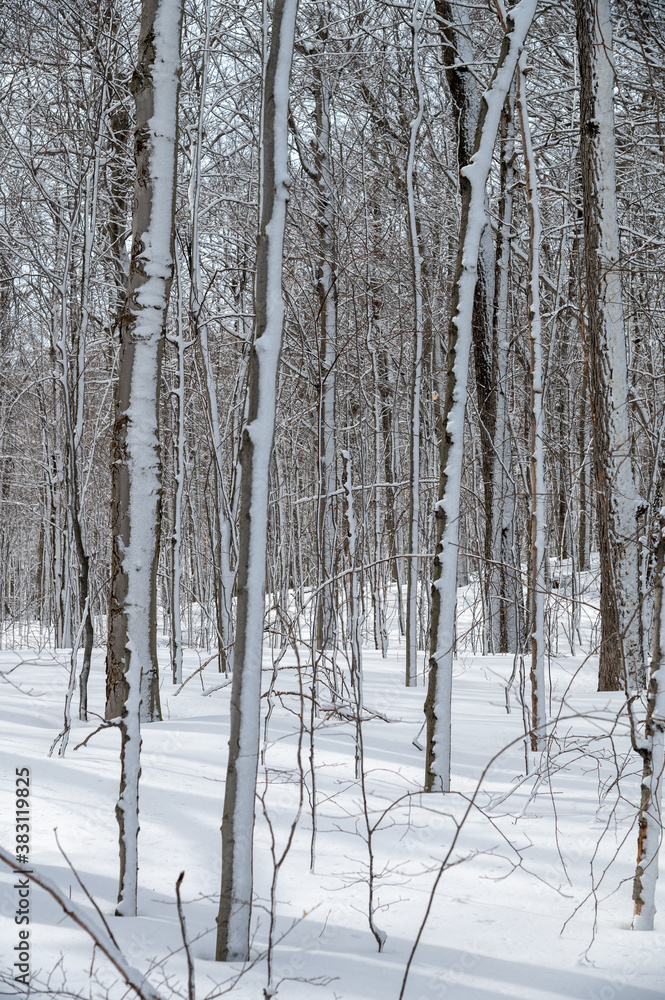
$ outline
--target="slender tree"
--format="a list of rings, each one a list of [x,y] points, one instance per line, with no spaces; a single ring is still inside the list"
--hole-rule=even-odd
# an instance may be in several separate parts
[[[663,598],[665,582],[665,508],[661,508],[656,556],[653,648],[644,735],[638,747],[643,763],[640,806],[638,820],[638,842],[637,865],[633,888],[634,911],[633,928],[639,930],[653,930],[655,913],[655,893],[658,875],[658,856],[663,834],[662,802],[665,767],[665,684],[663,658],[665,654],[665,616],[663,612]]]
[[[337,488],[336,449],[336,382],[338,305],[337,272],[337,239],[335,227],[335,196],[331,142],[331,85],[325,59],[329,36],[330,4],[321,5],[316,45],[310,48],[313,61],[313,81],[315,128],[314,163],[312,174],[316,185],[316,213],[318,244],[317,277],[319,333],[318,348],[318,371],[317,444],[318,460],[317,539],[319,592],[316,611],[316,647],[320,654],[334,646],[336,631],[336,617],[335,584],[330,582],[334,575],[336,536],[334,497]]]
[[[530,597],[531,665],[530,676],[532,701],[531,724],[531,749],[536,750],[543,745],[545,721],[545,634],[544,611],[546,582],[545,577],[545,485],[543,427],[543,384],[542,329],[540,302],[540,247],[542,234],[536,168],[526,97],[525,58],[523,53],[516,74],[516,90],[519,112],[524,160],[529,228],[529,280],[527,288],[527,300],[529,320],[530,398],[530,469],[531,533]]]
[[[425,788],[429,791],[450,789],[450,751],[452,676],[459,537],[459,523],[467,384],[473,325],[473,302],[477,277],[477,263],[485,222],[485,191],[503,106],[511,85],[519,57],[535,12],[536,0],[522,0],[508,13],[507,28],[491,83],[482,99],[475,140],[475,151],[468,166],[461,171],[462,209],[458,250],[450,313],[446,391],[440,452],[440,498],[436,505],[437,541],[432,588],[432,606],[430,636],[430,669],[426,702],[427,744]]]
[[[617,212],[614,121],[614,69],[612,59],[612,26],[609,0],[575,0],[581,93],[580,102],[580,145],[585,241],[587,342],[597,489],[601,582],[601,639],[598,690],[636,689],[642,676],[638,613],[633,601],[638,593],[637,500],[632,470],[626,342],[621,286],[619,232]]]
[[[500,587],[500,555],[496,548],[500,537],[495,529],[495,476],[499,478],[498,486],[501,497],[505,491],[505,474],[500,461],[497,469],[495,436],[497,393],[493,377],[494,334],[493,309],[495,294],[495,253],[490,220],[486,203],[484,224],[477,261],[477,278],[474,292],[472,330],[473,367],[478,414],[482,484],[482,537],[480,541],[485,562],[480,564],[486,622],[484,629],[485,646],[494,652],[501,594]],[[481,89],[476,77],[469,13],[464,7],[444,0],[436,0],[435,7],[438,18],[447,83],[452,98],[456,129],[458,170],[462,170],[470,163],[473,152],[481,105]]]
[[[233,663],[232,624],[232,601],[233,579],[232,561],[234,525],[224,478],[224,454],[222,429],[220,425],[218,396],[209,340],[209,333],[201,259],[200,207],[201,203],[203,143],[209,68],[211,23],[211,0],[206,0],[204,10],[205,22],[201,63],[198,108],[191,160],[192,164],[188,195],[191,228],[190,251],[190,320],[201,357],[205,389],[206,415],[212,447],[212,469],[214,488],[214,498],[212,516],[212,540],[214,571],[213,583],[218,646],[218,663],[220,672],[226,673]]]
[[[411,372],[411,396],[409,466],[410,491],[409,514],[409,536],[407,570],[406,655],[406,686],[417,685],[417,606],[419,571],[417,556],[420,542],[420,487],[421,405],[423,354],[423,304],[422,259],[416,210],[415,173],[416,143],[424,111],[424,97],[420,71],[420,34],[425,13],[421,8],[421,0],[415,0],[411,21],[412,47],[412,71],[416,101],[416,113],[411,122],[406,175],[407,202],[413,278],[414,320],[413,353]]]
[[[494,444],[496,456],[493,466],[493,478],[491,523],[493,564],[486,569],[490,579],[488,602],[492,635],[491,648],[496,652],[520,652],[522,644],[522,582],[516,535],[516,486],[512,477],[513,447],[510,423],[509,359],[511,247],[513,238],[513,207],[516,175],[515,156],[515,89],[513,85],[505,102],[499,133],[500,153],[500,182],[499,223],[497,235],[495,292],[493,315],[493,362],[492,385],[496,395]],[[499,584],[495,589],[493,579]]]
[[[298,0],[276,0],[272,18],[272,33],[265,73],[262,108],[259,230],[255,284],[255,320],[249,365],[247,419],[242,434],[241,459],[242,473],[239,538],[237,617],[232,691],[229,751],[222,828],[222,872],[216,955],[218,961],[245,961],[249,956],[253,874],[252,863],[255,796],[260,740],[261,668],[265,598],[268,485],[274,430],[277,379],[283,327],[282,268],[283,245],[290,180],[288,169],[288,115],[289,87]]]

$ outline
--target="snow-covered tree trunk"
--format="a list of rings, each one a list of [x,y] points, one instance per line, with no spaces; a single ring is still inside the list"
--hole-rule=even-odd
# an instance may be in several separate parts
[[[412,44],[412,70],[416,100],[416,114],[411,122],[406,174],[406,184],[413,277],[414,321],[413,353],[411,373],[411,398],[409,454],[409,486],[410,492],[409,515],[409,538],[407,568],[406,650],[406,686],[417,685],[417,644],[418,610],[417,606],[419,571],[417,555],[419,551],[420,491],[420,417],[423,355],[423,311],[422,258],[420,249],[414,180],[416,145],[418,134],[424,111],[424,98],[420,73],[420,33],[425,12],[421,10],[421,0],[415,0],[411,22]]]
[[[531,553],[530,592],[531,664],[530,674],[531,690],[531,747],[534,751],[543,746],[546,719],[545,676],[544,658],[545,650],[544,605],[546,583],[545,574],[545,480],[543,445],[543,383],[542,328],[540,304],[540,246],[542,234],[538,196],[537,173],[525,92],[525,59],[523,54],[516,74],[517,92],[525,170],[529,234],[527,303],[529,320],[530,389],[530,417]]]
[[[482,471],[483,535],[481,542],[485,563],[480,574],[485,613],[484,648],[494,652],[514,652],[521,648],[521,587],[514,549],[514,486],[510,477],[511,442],[505,419],[506,395],[500,372],[506,373],[507,351],[508,287],[514,170],[511,159],[514,146],[511,99],[504,116],[508,134],[504,145],[508,151],[503,164],[501,194],[503,214],[495,252],[488,210],[477,262],[478,275],[474,295],[472,343]],[[481,96],[473,66],[474,54],[469,40],[470,26],[463,9],[444,0],[437,0],[435,5],[443,44],[443,57],[456,120],[458,164],[460,171],[468,164],[473,153]],[[502,280],[503,288],[497,288],[495,283]]]
[[[181,616],[181,566],[184,480],[185,476],[185,336],[182,295],[182,275],[176,255],[175,259],[177,275],[177,332],[173,340],[177,353],[177,386],[172,392],[175,406],[174,425],[175,444],[173,461],[174,465],[175,492],[173,499],[173,523],[170,544],[171,555],[170,604],[170,636],[172,677],[174,685],[182,683],[183,646]]]
[[[161,485],[157,414],[166,317],[173,272],[173,246],[182,0],[143,0],[137,65],[132,84],[136,105],[135,157],[136,163],[132,253],[126,295],[120,322],[120,358],[112,449],[112,561],[107,658],[107,718],[121,718],[121,786],[116,810],[120,832],[120,882],[117,915],[136,915],[137,880],[138,796],[140,769],[140,720],[160,717],[156,646],[156,578],[159,536]]]
[[[485,224],[485,190],[503,106],[536,8],[536,0],[522,0],[510,12],[498,62],[490,85],[482,100],[475,141],[475,151],[468,166],[461,171],[462,213],[448,337],[448,364],[443,422],[445,430],[440,445],[440,498],[436,505],[437,543],[433,574],[430,643],[430,670],[425,710],[427,725],[426,790],[449,790],[452,676],[464,428],[470,350],[472,342],[473,308],[479,251]]]
[[[482,553],[486,561],[481,566],[480,576],[485,609],[484,648],[495,652],[494,635],[500,600],[499,557],[496,548],[498,537],[493,530],[495,471],[497,463],[497,450],[495,442],[496,404],[497,395],[493,379],[494,332],[493,315],[495,271],[495,255],[491,224],[485,204],[486,218],[477,259],[477,278],[474,294],[472,329],[473,354],[482,476]],[[443,0],[436,0],[435,6],[442,42],[442,54],[456,122],[457,162],[460,171],[468,165],[473,154],[481,103],[481,94],[474,67],[475,58],[471,41],[471,26],[468,13],[463,6]]]
[[[218,961],[243,961],[248,958],[252,896],[252,857],[256,783],[260,742],[261,669],[264,615],[269,471],[274,431],[277,376],[283,325],[282,269],[283,243],[290,180],[288,170],[288,114],[289,84],[298,0],[276,0],[272,20],[272,34],[264,81],[261,138],[260,214],[255,283],[255,320],[248,374],[248,409],[241,450],[242,479],[240,505],[237,617],[231,708],[229,752],[222,829],[222,872],[216,955]]]
[[[640,748],[643,764],[640,807],[638,821],[638,845],[637,866],[633,889],[634,911],[633,928],[637,930],[653,930],[655,913],[655,895],[658,873],[658,855],[663,836],[663,822],[662,805],[665,762],[665,679],[662,659],[665,654],[665,617],[663,606],[663,596],[665,584],[665,506],[660,511],[659,538],[656,557],[653,649],[644,740]]]
[[[599,677],[599,690],[618,690],[625,683],[629,692],[636,691],[642,674],[639,635],[639,616],[633,603],[638,593],[637,500],[632,471],[626,344],[619,263],[620,252],[616,192],[613,91],[615,79],[612,58],[612,34],[610,0],[575,0],[581,90],[580,107],[580,145],[584,217],[589,373],[598,500],[601,571],[601,639]]]

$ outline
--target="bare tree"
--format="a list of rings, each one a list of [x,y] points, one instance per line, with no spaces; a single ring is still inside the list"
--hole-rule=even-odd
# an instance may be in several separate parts
[[[415,0],[411,21],[412,47],[412,71],[416,101],[416,113],[411,122],[406,174],[407,202],[413,278],[414,318],[413,357],[411,371],[411,398],[409,460],[410,499],[409,506],[409,537],[407,569],[406,660],[406,686],[417,685],[417,609],[419,569],[417,556],[419,551],[420,491],[421,402],[423,355],[423,309],[422,260],[419,237],[419,226],[416,212],[415,165],[417,139],[424,112],[424,96],[420,73],[420,34],[425,13],[421,8],[421,0]]]
[[[121,347],[112,450],[112,509],[113,541],[107,660],[107,719],[119,718],[121,733],[121,792],[116,809],[120,835],[120,882],[117,915],[136,915],[137,895],[138,792],[140,772],[140,721],[160,717],[156,643],[157,573],[161,491],[158,413],[161,363],[173,267],[174,217],[182,0],[143,0],[137,66],[133,81],[136,115],[135,147],[136,171],[131,262],[120,326]]]
[[[327,2],[321,6],[313,64],[315,115],[314,177],[316,185],[317,229],[318,235],[317,287],[319,304],[318,392],[317,433],[318,461],[317,544],[319,560],[319,584],[321,588],[317,603],[316,644],[318,652],[328,651],[335,642],[336,624],[335,585],[329,582],[334,574],[336,535],[334,496],[337,488],[336,449],[336,381],[338,300],[337,277],[337,236],[335,228],[335,196],[331,142],[331,93],[330,73],[325,61],[331,11]]]
[[[473,304],[477,275],[477,263],[485,221],[485,189],[504,103],[512,82],[518,60],[535,12],[536,0],[521,0],[509,13],[501,50],[490,86],[482,99],[473,155],[468,166],[461,171],[462,211],[457,261],[452,295],[448,341],[448,365],[440,455],[440,498],[436,506],[437,542],[432,589],[432,609],[430,635],[430,669],[425,710],[427,725],[426,790],[449,791],[452,675],[456,598],[460,503],[462,478],[464,422],[473,322]]]
[[[516,91],[523,146],[529,226],[529,279],[527,291],[529,322],[530,396],[530,453],[531,521],[530,597],[531,665],[530,676],[532,701],[531,724],[531,747],[534,751],[543,746],[545,720],[545,633],[544,612],[546,583],[545,574],[545,498],[543,387],[542,330],[540,302],[540,247],[542,232],[538,199],[538,181],[525,91],[526,87],[525,59],[523,54],[516,75]]]
[[[589,380],[592,408],[594,450],[598,495],[598,521],[601,574],[601,640],[598,690],[619,690],[624,683],[632,693],[643,678],[639,633],[639,615],[632,601],[638,593],[637,499],[632,470],[626,342],[621,289],[619,231],[617,214],[614,118],[614,69],[612,59],[612,26],[609,0],[575,0],[581,92],[580,103],[580,147],[584,219]]]
[[[252,857],[256,785],[260,740],[261,668],[265,598],[268,486],[275,420],[275,400],[284,315],[282,292],[282,254],[290,180],[288,170],[288,98],[298,0],[277,0],[273,13],[270,49],[266,65],[262,106],[260,215],[255,286],[255,320],[248,374],[248,408],[241,449],[242,480],[240,506],[237,617],[232,693],[229,751],[222,828],[222,874],[216,954],[218,961],[243,961],[248,958],[252,899]]]
[[[665,583],[665,508],[661,508],[655,574],[654,628],[653,649],[644,736],[637,747],[644,761],[638,822],[638,844],[637,865],[633,889],[634,911],[633,928],[639,930],[653,930],[655,913],[655,893],[658,875],[658,856],[663,834],[662,793],[665,768],[665,682],[663,678],[663,658],[665,654],[665,616],[663,612],[663,594]]]

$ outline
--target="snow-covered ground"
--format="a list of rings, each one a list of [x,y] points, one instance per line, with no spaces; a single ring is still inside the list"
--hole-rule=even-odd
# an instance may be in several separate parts
[[[517,680],[505,700],[513,657],[461,655],[455,663],[452,794],[420,794],[425,757],[415,744],[422,722],[423,688],[404,689],[404,646],[392,645],[387,659],[364,649],[365,719],[363,729],[366,806],[355,772],[353,723],[328,714],[317,719],[314,738],[316,839],[312,871],[312,787],[309,734],[304,734],[298,755],[301,712],[309,721],[309,700],[300,697],[295,654],[290,649],[279,663],[260,779],[255,852],[254,962],[249,969],[214,962],[230,688],[203,694],[220,681],[213,662],[175,694],[163,649],[163,721],[143,728],[138,918],[114,918],[118,873],[116,803],[119,775],[119,732],[103,730],[78,747],[100,722],[74,723],[65,758],[48,752],[60,730],[69,670],[67,652],[2,651],[0,846],[15,849],[15,769],[30,768],[31,861],[98,920],[60,851],[61,847],[105,917],[127,960],[146,973],[165,998],[186,990],[187,975],[174,887],[181,870],[187,936],[195,960],[196,996],[264,997],[273,867],[271,836],[279,858],[298,810],[301,779],[305,785],[302,814],[277,882],[273,980],[284,999],[397,1000],[416,935],[426,915],[435,879],[441,874],[403,995],[410,1000],[492,1000],[497,997],[555,1000],[650,1000],[665,996],[665,891],[659,887],[655,933],[631,932],[638,763],[630,751],[622,695],[596,693],[596,659],[562,655],[551,660],[553,726],[548,758],[526,754]],[[66,990],[69,996],[122,997],[126,990],[113,969],[48,895],[33,886],[30,897],[30,962],[37,998]],[[0,872],[0,996],[26,995],[11,979],[18,937],[16,875]],[[368,925],[368,820],[371,831],[376,925],[388,936],[381,955]],[[89,702],[94,712],[103,710],[104,651],[94,655]],[[186,678],[199,667],[203,655],[190,650],[185,657]],[[265,683],[270,683],[272,650],[265,648]],[[304,673],[308,657],[299,650]]]

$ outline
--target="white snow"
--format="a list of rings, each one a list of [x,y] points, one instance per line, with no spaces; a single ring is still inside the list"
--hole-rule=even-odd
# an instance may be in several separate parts
[[[424,916],[433,881],[488,761],[503,749],[483,779],[450,861],[460,862],[444,872],[406,985],[405,1000],[444,997],[448,1000],[656,1000],[663,995],[665,963],[665,895],[656,887],[656,931],[636,936],[630,929],[640,763],[631,752],[621,695],[596,693],[596,658],[562,656],[552,661],[553,715],[558,718],[549,776],[526,775],[521,716],[515,687],[506,714],[504,686],[512,668],[512,657],[476,657],[464,652],[455,660],[452,771],[456,795],[421,794],[424,757],[412,744],[422,722],[423,689],[404,689],[404,650],[393,633],[387,661],[375,650],[363,649],[365,710],[386,715],[364,721],[365,777],[374,836],[378,920],[387,937],[381,956],[367,924],[367,848],[359,782],[354,777],[354,722],[323,716],[317,722],[316,749],[318,820],[316,871],[309,872],[310,820],[307,803],[278,883],[273,980],[284,1000],[382,1000],[398,996],[409,952]],[[164,998],[186,988],[187,973],[175,904],[175,881],[184,869],[183,895],[199,999],[232,982],[242,966],[213,962],[221,859],[219,833],[227,756],[229,687],[205,698],[196,678],[174,697],[166,647],[162,651],[164,721],[144,727],[138,918],[114,918],[118,860],[114,810],[118,779],[118,731],[100,731],[83,749],[74,749],[96,726],[75,721],[66,758],[46,755],[60,728],[68,675],[68,655],[2,652],[0,670],[19,664],[3,686],[0,845],[14,851],[14,768],[31,768],[31,862],[98,926],[100,922],[57,848],[54,832],[103,912],[127,964],[145,974]],[[110,986],[110,1000],[123,996],[117,971],[97,952],[92,968],[92,942],[41,889],[31,891],[31,973],[89,996],[103,996],[99,981]],[[279,690],[292,693],[274,705],[259,783],[280,852],[298,808],[297,730],[300,705],[293,652],[279,663]],[[258,958],[267,946],[270,864],[270,829],[259,809],[255,842],[255,895],[251,957]],[[15,875],[0,870],[0,972],[8,974],[17,942]],[[266,985],[266,961],[259,959],[228,995],[255,1000]],[[98,711],[104,700],[103,650],[94,651],[89,704]],[[585,648],[591,648],[595,623],[588,615],[598,596],[586,592],[582,632]],[[185,678],[201,665],[194,651],[184,651]],[[458,605],[465,610],[475,598],[473,585],[459,593]],[[218,676],[214,662],[203,673],[206,690]],[[273,671],[264,670],[264,689]]]

